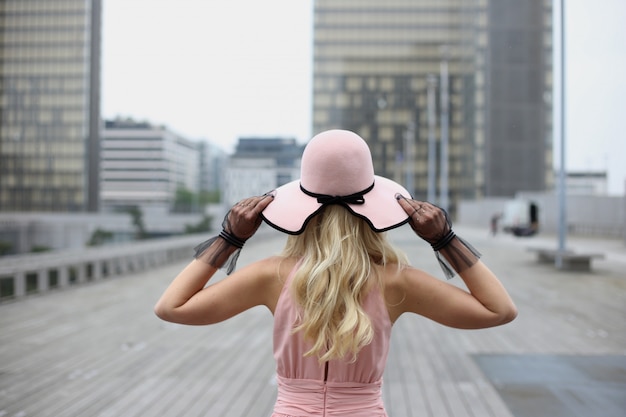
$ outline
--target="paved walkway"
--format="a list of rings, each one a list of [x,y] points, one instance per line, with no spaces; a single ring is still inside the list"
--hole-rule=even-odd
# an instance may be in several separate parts
[[[177,263],[154,270],[77,286],[0,305],[0,416],[71,417],[269,416],[275,396],[274,365],[271,350],[271,316],[264,308],[255,308],[227,322],[207,327],[180,326],[161,322],[151,312],[156,299],[184,264]],[[507,235],[489,236],[486,230],[457,227],[457,232],[475,245],[483,254],[483,259],[500,277],[518,305],[520,315],[511,325],[478,331],[448,329],[417,316],[403,316],[394,326],[391,352],[384,382],[384,398],[390,417],[420,416],[437,417],[625,416],[622,395],[626,381],[626,247],[623,242],[598,239],[568,239],[570,247],[603,252],[607,258],[594,261],[591,273],[566,273],[538,263],[526,247],[537,245],[556,245],[556,239],[542,236],[520,240]],[[413,264],[442,276],[430,249],[406,227],[391,233],[392,239],[409,254]],[[267,229],[247,244],[239,261],[240,265],[279,251],[285,237]],[[556,372],[564,367],[562,358],[593,360],[584,366],[569,366],[578,372]],[[545,369],[553,369],[552,383],[532,372]],[[573,400],[578,411],[561,414]],[[593,401],[593,395],[585,395],[579,386],[606,402]],[[457,277],[451,283],[463,284]]]

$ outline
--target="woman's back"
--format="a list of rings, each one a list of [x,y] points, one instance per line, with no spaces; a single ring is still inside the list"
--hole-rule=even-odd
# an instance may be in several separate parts
[[[291,282],[300,263],[298,263],[289,274],[275,308],[274,315],[274,355],[277,367],[278,396],[274,416],[311,416],[316,415],[385,416],[380,389],[389,347],[391,324],[380,285],[372,285],[363,299],[363,308],[370,318],[374,333],[372,341],[360,350],[354,361],[350,353],[343,359],[334,359],[320,363],[316,355],[304,356],[311,348],[311,342],[304,339],[302,332],[293,332],[294,324],[298,318],[298,308],[291,294]]]

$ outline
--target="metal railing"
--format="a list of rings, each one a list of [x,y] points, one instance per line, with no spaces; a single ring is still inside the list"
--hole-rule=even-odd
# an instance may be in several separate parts
[[[192,259],[193,247],[207,237],[203,235],[187,235],[182,237],[176,237],[88,248],[33,254],[8,256],[0,258],[0,302],[24,297],[31,294],[41,293],[54,289],[58,289],[82,283],[144,270],[183,259]]]

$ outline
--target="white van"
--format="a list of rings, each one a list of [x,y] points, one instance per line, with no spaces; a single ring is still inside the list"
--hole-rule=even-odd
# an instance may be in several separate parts
[[[509,201],[505,205],[502,217],[502,228],[505,232],[514,234],[516,236],[531,236],[535,234],[539,231],[539,208],[535,202],[519,199]]]

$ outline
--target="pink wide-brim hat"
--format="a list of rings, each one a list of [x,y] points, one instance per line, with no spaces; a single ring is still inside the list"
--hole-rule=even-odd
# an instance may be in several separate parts
[[[319,213],[326,204],[341,204],[353,214],[365,220],[375,232],[383,232],[400,226],[408,221],[409,217],[397,200],[396,195],[400,194],[407,198],[411,198],[410,193],[399,184],[389,179],[374,174],[372,159],[368,145],[358,134],[346,130],[331,130],[320,133],[312,138],[305,148],[301,159],[301,178],[274,189],[274,199],[261,214],[266,223],[282,232],[295,235],[303,232],[309,220]]]

